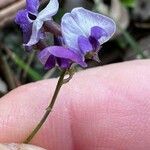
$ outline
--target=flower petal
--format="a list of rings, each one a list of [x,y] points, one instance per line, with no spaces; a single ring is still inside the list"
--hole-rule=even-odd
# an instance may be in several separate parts
[[[74,62],[75,62],[83,67],[86,67],[87,66],[85,62],[84,61],[84,57],[81,55],[77,54],[74,52],[66,48],[59,46],[51,46],[46,48],[42,51],[46,51],[50,53],[48,54],[51,54],[55,56],[56,57],[70,60]]]
[[[84,37],[85,36],[80,36],[78,39],[78,43],[79,47],[83,54],[87,54],[85,53],[89,52],[93,50],[93,48],[88,38]]]
[[[22,10],[18,11],[18,12],[16,16],[15,21],[18,25],[19,25],[23,32],[23,39],[25,44],[29,41],[32,31],[32,22],[29,18],[28,15],[28,11],[26,10]]]
[[[78,25],[75,21],[71,13],[67,13],[62,17],[61,26],[62,33],[65,43],[68,47],[69,48],[73,49],[75,51],[80,51],[79,48],[78,44],[78,40],[79,36],[86,36],[85,34]]]
[[[43,34],[41,33],[41,29],[43,25],[43,22],[39,20],[35,20],[33,23],[32,28],[32,32],[29,42],[25,45],[27,46],[31,46],[37,44],[39,40],[43,38]]]
[[[30,13],[35,15],[38,14],[38,10],[40,5],[40,1],[42,0],[26,0],[26,8],[28,11]]]
[[[57,62],[60,67],[60,68],[65,69],[69,68],[71,65],[71,61],[69,59],[57,58]]]
[[[53,69],[51,68],[55,67],[56,63],[56,60],[54,56],[49,53],[50,52],[46,50],[42,50],[42,51],[38,53],[38,58],[43,65],[44,65],[45,69]]]
[[[52,55],[50,55],[44,66],[45,69],[51,69],[55,67],[56,63],[56,58]]]
[[[116,26],[113,20],[110,18],[100,14],[96,13],[93,12],[85,9],[81,7],[73,9],[71,13],[74,19],[74,20],[85,34],[89,36],[89,35],[91,32],[91,28],[97,26],[104,30],[107,34],[107,35],[102,36],[99,40],[100,44],[102,44],[110,39],[114,33],[116,29]]]
[[[41,29],[44,23],[44,21],[47,21],[52,19],[52,16],[56,14],[58,10],[59,5],[58,0],[50,0],[49,4],[46,7],[46,8],[41,11],[38,15],[36,19],[33,23],[32,30],[32,34],[30,40],[26,45],[26,46],[30,46],[35,45],[42,37],[43,39],[43,34],[41,33]]]
[[[47,6],[38,14],[37,19],[43,21],[47,21],[52,19],[52,15],[53,16],[58,12],[59,6],[58,0],[50,0]]]
[[[91,36],[95,38],[97,40],[99,40],[101,37],[106,36],[107,36],[107,34],[105,30],[97,26],[95,26],[91,28]]]
[[[90,35],[89,40],[93,47],[93,51],[96,51],[100,49],[100,44],[97,39],[91,36]]]
[[[51,54],[48,52],[50,51],[48,51],[44,49],[45,50],[43,50],[38,53],[38,57],[40,61],[43,65],[45,65],[48,59]]]

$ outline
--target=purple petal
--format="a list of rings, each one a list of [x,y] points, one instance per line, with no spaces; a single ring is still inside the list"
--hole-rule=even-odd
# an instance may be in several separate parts
[[[38,14],[39,4],[40,6],[40,1],[38,0],[26,0],[26,8],[28,11],[30,13],[35,15]]]
[[[18,12],[16,16],[15,21],[18,25],[19,25],[23,32],[23,39],[25,44],[29,41],[32,31],[32,22],[29,18],[28,15],[28,11],[26,10],[22,10],[18,11]]]
[[[71,65],[71,61],[68,59],[57,58],[57,62],[60,67],[61,68],[66,69],[70,67]]]
[[[80,36],[78,39],[78,43],[79,47],[83,54],[87,54],[85,53],[89,52],[93,50],[93,48],[88,38],[84,37],[85,36]]]
[[[50,54],[47,50],[42,50],[42,51],[38,53],[38,57],[40,61],[45,67],[45,69],[50,69],[54,67],[55,67],[56,63],[56,60],[54,56]]]
[[[52,47],[48,47],[43,50],[44,52],[45,50],[48,54],[49,55],[51,54],[55,56],[56,57],[70,60],[77,63],[78,65],[79,63],[82,67],[86,67],[87,66],[85,62],[84,61],[84,57],[81,55],[77,54],[74,52],[66,48],[59,46],[50,46]],[[47,58],[47,56],[44,57]]]
[[[91,36],[90,35],[89,40],[93,47],[93,50],[96,51],[100,49],[100,44],[97,39]]]
[[[50,51],[48,51],[44,49],[45,50],[43,50],[38,53],[38,57],[40,61],[43,65],[45,65],[48,59],[51,54],[48,52]]]
[[[106,36],[107,36],[107,34],[105,30],[97,26],[95,26],[91,28],[91,36],[95,38],[97,40],[99,40],[101,37]]]
[[[44,66],[45,69],[51,69],[55,67],[56,63],[56,58],[52,55],[50,55]]]
[[[102,44],[110,39],[114,33],[116,29],[116,26],[113,20],[110,18],[100,14],[92,12],[92,11],[87,10],[83,8],[76,8],[72,10],[71,14],[74,19],[74,20],[81,30],[88,36],[90,36],[91,30],[91,28],[95,27],[96,26],[97,26],[104,30],[107,34],[108,35],[102,36],[99,40],[100,44]],[[75,30],[77,29],[74,26]],[[71,24],[68,25],[72,26]],[[71,30],[70,32],[72,32]]]

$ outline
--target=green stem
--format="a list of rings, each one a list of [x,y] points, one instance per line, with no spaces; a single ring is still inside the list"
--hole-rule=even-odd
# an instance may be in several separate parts
[[[66,69],[65,71],[64,69],[58,81],[54,94],[50,103],[46,110],[46,111],[41,120],[34,129],[31,133],[26,139],[23,143],[24,143],[28,144],[33,138],[40,129],[46,120],[50,113],[54,105],[59,92],[61,88],[64,83],[64,78],[66,73]]]

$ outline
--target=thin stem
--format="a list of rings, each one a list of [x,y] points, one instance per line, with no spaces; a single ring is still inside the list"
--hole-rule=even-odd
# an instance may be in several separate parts
[[[50,113],[54,105],[59,92],[63,84],[64,78],[66,73],[66,69],[65,71],[64,69],[58,81],[54,94],[50,103],[46,110],[46,111],[41,120],[37,125],[35,128],[23,143],[27,143],[25,144],[29,143],[40,129],[46,120]]]
[[[53,21],[47,21],[44,23],[44,27],[45,31],[53,33],[55,36],[61,36],[62,35],[61,30],[61,29],[60,25]]]

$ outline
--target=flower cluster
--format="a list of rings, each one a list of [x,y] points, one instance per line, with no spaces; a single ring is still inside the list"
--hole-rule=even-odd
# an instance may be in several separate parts
[[[57,65],[61,68],[69,68],[72,63],[76,63],[83,67],[87,66],[85,59],[90,59],[97,60],[97,54],[100,49],[101,45],[110,39],[116,30],[116,26],[113,20],[110,18],[100,14],[92,12],[81,7],[75,8],[69,13],[64,14],[62,18],[60,27],[61,35],[55,36],[59,40],[59,44],[52,46],[47,46],[38,53],[38,57],[41,62],[45,67],[47,69],[51,69]],[[53,21],[52,17],[58,12],[59,6],[58,0],[50,0],[47,6],[40,12],[38,11],[40,4],[40,0],[26,0],[27,6],[26,4],[26,9],[19,11],[16,16],[16,23],[22,28],[23,34],[24,44],[28,50],[31,50],[33,45],[36,45],[39,41],[44,39],[45,35],[44,24],[47,22],[51,22]]]

